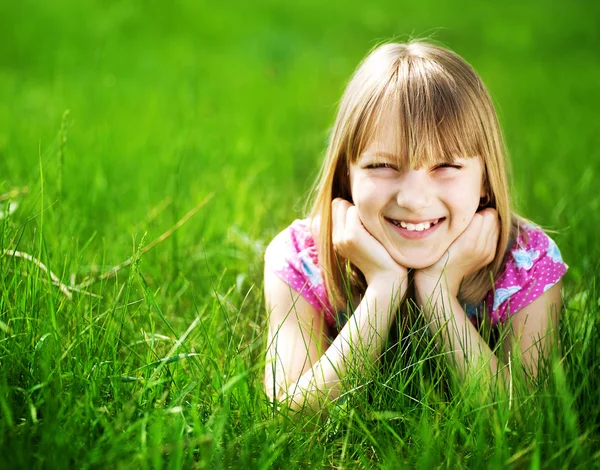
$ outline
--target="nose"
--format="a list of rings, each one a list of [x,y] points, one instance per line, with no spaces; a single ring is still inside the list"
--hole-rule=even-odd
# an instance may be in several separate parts
[[[409,169],[402,174],[399,181],[397,195],[397,204],[409,211],[417,213],[423,209],[427,208],[431,204],[433,187],[432,189],[426,170],[422,169]]]

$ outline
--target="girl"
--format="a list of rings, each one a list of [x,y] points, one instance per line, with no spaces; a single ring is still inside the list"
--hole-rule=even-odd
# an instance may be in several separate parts
[[[552,326],[557,324],[561,303],[561,278],[567,269],[554,242],[540,229],[511,212],[503,139],[491,99],[479,76],[462,58],[443,48],[420,42],[381,45],[362,62],[346,88],[332,133],[309,217],[294,222],[274,239],[266,250],[264,288],[269,320],[265,388],[270,398],[285,401],[292,409],[318,408],[337,397],[350,366],[365,366],[378,360],[397,312],[406,300],[410,273],[411,299],[421,308],[431,331],[463,376],[482,364],[493,374],[502,377],[508,372],[477,329],[486,322],[496,326],[510,318],[512,327],[502,345],[509,352],[518,352],[527,371],[535,377],[538,363],[545,353]],[[346,314],[349,304],[358,306]]]

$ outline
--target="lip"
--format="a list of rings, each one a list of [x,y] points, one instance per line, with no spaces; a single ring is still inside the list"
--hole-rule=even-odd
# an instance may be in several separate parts
[[[415,219],[394,219],[390,218],[389,220],[394,220],[398,221],[402,220],[402,221],[407,223],[411,223],[415,225],[420,223],[424,223],[442,220],[444,218],[442,217],[437,217],[439,218],[427,219],[419,219],[421,220]]]
[[[420,239],[425,238],[434,233],[446,220],[445,216],[444,218],[438,218],[438,223],[426,230],[420,231],[410,231],[406,229],[392,223],[391,219],[386,218],[386,220],[391,227],[398,233],[405,238],[410,239]],[[429,222],[437,219],[432,219],[421,221],[417,221],[415,222],[407,220],[401,219],[406,222],[415,224],[420,223]]]

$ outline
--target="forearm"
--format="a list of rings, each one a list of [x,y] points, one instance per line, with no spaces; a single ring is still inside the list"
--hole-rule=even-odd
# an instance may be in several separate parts
[[[400,279],[380,278],[370,283],[361,302],[342,330],[319,360],[303,375],[288,387],[281,399],[292,409],[297,410],[310,409],[317,411],[326,403],[338,397],[342,387],[343,381],[351,367],[361,369],[376,361],[387,339],[394,315],[406,290],[407,282],[406,278]]]
[[[432,335],[439,339],[440,344],[449,356],[461,378],[465,379],[473,373],[481,371],[490,378],[498,377],[501,384],[507,384],[508,371],[503,362],[497,357],[469,319],[456,297],[438,286],[438,289],[430,289],[434,293],[427,295],[422,295],[417,294],[419,302],[423,307]]]

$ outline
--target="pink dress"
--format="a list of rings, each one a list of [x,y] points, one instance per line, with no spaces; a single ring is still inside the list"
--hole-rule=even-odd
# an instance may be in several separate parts
[[[559,281],[566,272],[568,267],[563,261],[556,243],[538,227],[531,224],[524,224],[515,243],[510,248],[506,257],[505,266],[494,286],[480,305],[463,304],[466,313],[474,323],[481,323],[483,312],[487,312],[492,325],[505,321],[508,317],[526,306]],[[272,240],[265,253],[265,269],[275,274],[301,295],[324,316],[329,326],[339,328],[344,322],[334,310],[327,296],[318,261],[318,254],[308,219],[295,221]]]

